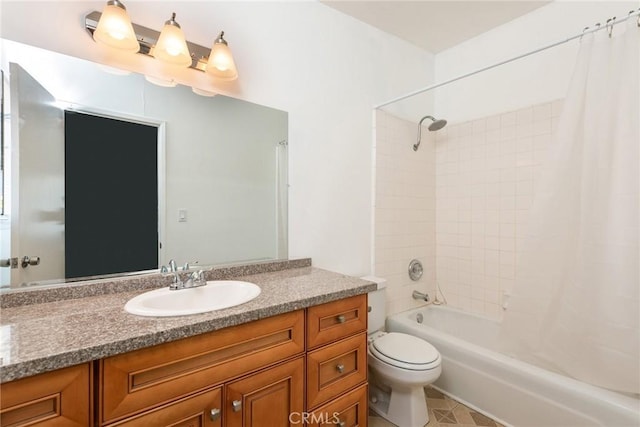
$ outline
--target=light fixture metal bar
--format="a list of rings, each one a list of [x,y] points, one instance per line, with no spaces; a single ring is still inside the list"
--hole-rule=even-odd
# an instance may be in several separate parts
[[[158,40],[160,32],[148,28],[134,23],[132,25],[137,39],[140,45],[140,49],[138,53],[153,57],[151,50]],[[205,70],[210,50],[200,45],[186,41],[192,60],[191,68],[201,71]],[[97,11],[93,11],[85,16],[85,27],[91,36],[97,27],[99,21],[102,14]]]

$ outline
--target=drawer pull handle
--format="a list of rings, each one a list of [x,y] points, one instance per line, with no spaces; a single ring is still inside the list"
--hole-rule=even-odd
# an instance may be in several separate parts
[[[232,403],[232,408],[234,412],[239,412],[242,408],[242,401],[240,400],[233,400]]]
[[[219,408],[215,408],[210,410],[210,420],[212,421],[216,421],[220,418],[221,414],[221,410]]]
[[[347,318],[343,315],[340,315],[336,317],[337,322],[341,324],[344,323],[345,323],[346,319]]]
[[[337,365],[336,366],[336,370],[341,374],[343,373],[345,368],[344,364],[339,364]]]

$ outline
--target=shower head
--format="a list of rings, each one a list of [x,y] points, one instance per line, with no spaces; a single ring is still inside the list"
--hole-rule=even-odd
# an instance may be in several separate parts
[[[436,119],[433,117],[429,115],[425,116],[419,121],[417,142],[413,146],[414,151],[417,151],[420,145],[421,139],[421,128],[422,124],[425,119],[429,119],[433,122],[428,126],[428,131],[437,131],[443,128],[447,123],[447,121],[443,119]]]
[[[436,131],[442,129],[447,123],[447,121],[443,119],[438,119],[440,120],[435,120],[428,126],[428,130],[431,131]]]

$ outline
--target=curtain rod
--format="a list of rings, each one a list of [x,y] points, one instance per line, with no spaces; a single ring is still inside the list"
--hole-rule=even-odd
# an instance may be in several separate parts
[[[613,26],[623,22],[635,16],[640,16],[640,9],[630,11],[626,17],[620,19],[612,18],[607,21],[606,25],[603,26],[599,23],[593,28],[586,27],[581,33],[528,52],[476,70],[456,77],[446,81],[422,88],[391,100],[375,106],[374,108],[378,109],[391,104],[405,99],[440,87],[485,71],[520,59],[560,45],[581,37],[587,34],[596,32],[605,28],[610,30]],[[640,20],[638,25],[640,26]]]

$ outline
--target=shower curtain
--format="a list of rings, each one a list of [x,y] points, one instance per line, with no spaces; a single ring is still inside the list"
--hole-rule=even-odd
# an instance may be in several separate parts
[[[640,393],[639,226],[640,86],[640,31],[635,18],[614,27],[610,36],[607,29],[583,36],[574,73],[548,157],[542,168],[529,218],[530,227],[518,259],[516,281],[503,322],[502,333],[509,340],[517,342],[518,347],[509,349],[527,359],[534,357],[579,380],[609,389],[630,393]]]

